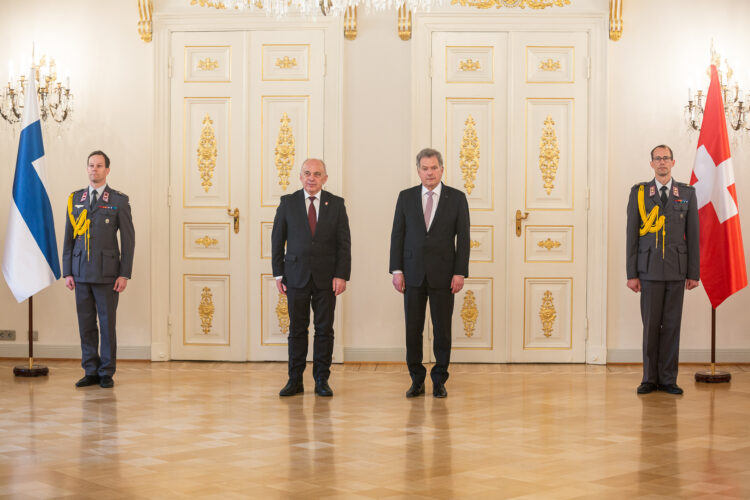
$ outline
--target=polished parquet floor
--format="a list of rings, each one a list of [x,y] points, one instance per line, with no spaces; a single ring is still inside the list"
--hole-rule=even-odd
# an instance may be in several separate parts
[[[207,498],[394,499],[451,498],[486,499],[750,498],[750,366],[727,366],[734,378],[729,385],[696,385],[692,375],[700,366],[682,366],[678,382],[686,391],[680,398],[662,393],[636,396],[641,366],[531,365],[453,365],[447,400],[430,396],[407,400],[408,376],[404,365],[378,364],[335,365],[331,379],[334,398],[315,397],[308,367],[305,394],[285,399],[276,395],[287,379],[284,363],[119,362],[115,389],[73,388],[82,371],[76,361],[48,360],[49,378],[25,379],[11,375],[17,360],[0,360],[0,498]]]

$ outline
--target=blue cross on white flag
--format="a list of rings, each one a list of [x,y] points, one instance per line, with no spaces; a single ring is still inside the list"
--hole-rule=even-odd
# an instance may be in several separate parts
[[[29,77],[25,95],[25,101],[12,195],[2,266],[3,273],[10,289],[19,303],[50,285],[61,276],[52,211],[46,185],[44,166],[44,150],[33,68]]]

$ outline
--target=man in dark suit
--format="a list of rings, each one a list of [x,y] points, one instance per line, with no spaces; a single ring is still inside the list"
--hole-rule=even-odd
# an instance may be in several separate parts
[[[670,174],[675,163],[671,147],[660,145],[651,150],[651,166],[656,174],[654,180],[637,184],[631,189],[627,210],[626,267],[628,288],[641,295],[640,303],[643,326],[643,379],[637,390],[638,395],[659,390],[672,394],[682,394],[683,390],[676,384],[678,365],[680,330],[684,291],[697,288],[700,275],[699,226],[696,192],[692,186],[675,181]]]
[[[425,148],[416,157],[417,171],[422,184],[403,191],[399,194],[392,227],[389,268],[394,288],[404,295],[407,361],[412,383],[406,394],[407,399],[424,394],[426,370],[422,364],[423,331],[427,300],[429,299],[434,334],[433,349],[436,362],[431,371],[434,397],[446,398],[445,382],[448,378],[452,336],[451,331],[454,297],[463,287],[468,271],[470,248],[470,219],[467,199],[464,193],[441,183],[443,168],[442,156],[437,150]]]
[[[300,178],[304,188],[291,194],[282,196],[274,220],[272,232],[272,267],[279,292],[287,296],[290,325],[288,341],[288,381],[279,396],[292,396],[304,391],[303,378],[308,348],[308,332],[311,304],[314,314],[314,328],[313,375],[315,382],[315,393],[321,396],[332,396],[333,392],[328,383],[332,359],[334,336],[333,326],[336,297],[345,291],[351,268],[351,239],[344,199],[321,190],[327,179],[325,163],[318,159],[308,159],[302,164]]]
[[[81,387],[98,384],[103,388],[113,388],[113,377],[116,367],[116,311],[120,292],[124,291],[130,278],[133,264],[135,239],[130,206],[128,196],[109,187],[105,182],[110,170],[110,158],[101,151],[94,151],[88,156],[87,170],[90,186],[74,192],[69,196],[66,217],[62,262],[66,286],[75,293],[82,353],[82,366],[86,374],[75,385]],[[101,331],[101,350],[98,345]],[[119,245],[117,236],[118,230],[120,234]],[[97,315],[100,321],[97,329]]]

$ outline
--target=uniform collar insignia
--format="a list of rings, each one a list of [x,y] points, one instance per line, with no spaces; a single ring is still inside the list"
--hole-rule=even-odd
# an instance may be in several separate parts
[[[650,188],[649,192],[649,196],[654,196],[656,191],[655,185],[651,185]]]
[[[679,191],[677,185],[675,184],[677,183],[673,184],[673,195],[676,197],[680,196],[679,195]]]
[[[108,202],[109,198],[109,192],[105,190],[102,196],[102,200],[106,203]]]
[[[80,201],[82,202],[86,200],[88,195],[88,190],[84,190],[84,192],[82,194]]]

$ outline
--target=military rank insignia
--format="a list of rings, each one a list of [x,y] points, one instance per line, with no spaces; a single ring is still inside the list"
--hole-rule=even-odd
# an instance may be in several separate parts
[[[656,192],[656,190],[655,186],[651,185],[653,186],[650,187],[649,196],[654,196]]]
[[[677,186],[675,184],[673,187],[673,196],[678,197],[679,195],[679,191]]]
[[[109,192],[105,191],[102,196],[102,200],[106,203],[108,203],[109,197]]]

